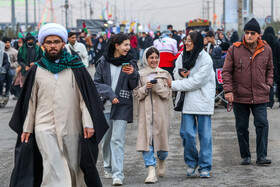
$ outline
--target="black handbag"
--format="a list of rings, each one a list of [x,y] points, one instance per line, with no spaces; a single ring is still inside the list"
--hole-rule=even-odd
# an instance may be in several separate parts
[[[181,92],[180,95],[180,97],[177,103],[175,103],[175,105],[174,110],[177,111],[182,111],[184,103],[185,96],[185,92]]]

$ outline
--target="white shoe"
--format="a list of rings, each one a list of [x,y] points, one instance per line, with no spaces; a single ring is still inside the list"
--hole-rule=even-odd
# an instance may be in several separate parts
[[[145,181],[146,184],[154,184],[157,180],[155,169],[155,167],[153,166],[149,166],[148,169],[148,176]]]
[[[122,186],[123,183],[121,179],[119,178],[114,178],[113,181],[113,186]]]
[[[112,173],[108,171],[105,171],[104,174],[104,178],[109,179],[113,178],[112,177]]]
[[[195,172],[196,168],[188,168],[186,172],[187,174],[187,176],[191,176],[195,174]]]
[[[166,173],[166,169],[165,160],[161,160],[157,159],[158,166],[157,169],[157,173],[159,177],[164,177]]]

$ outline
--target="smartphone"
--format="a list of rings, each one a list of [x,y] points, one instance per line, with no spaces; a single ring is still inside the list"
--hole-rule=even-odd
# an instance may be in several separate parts
[[[157,84],[157,80],[155,79],[154,79],[149,82],[152,84]]]
[[[180,67],[179,72],[182,72],[187,73],[189,71],[185,68],[181,68]]]
[[[125,68],[130,66],[130,64],[128,63],[122,63],[122,68]]]

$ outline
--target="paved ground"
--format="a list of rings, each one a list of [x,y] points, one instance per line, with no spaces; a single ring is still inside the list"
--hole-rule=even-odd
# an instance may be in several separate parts
[[[183,152],[181,140],[179,136],[180,120],[180,114],[176,112],[176,119],[171,123],[170,138],[170,146],[171,150],[167,159],[167,167],[168,169],[166,177],[160,179],[154,186],[202,186],[280,186],[280,180],[277,176],[280,172],[280,143],[279,139],[280,129],[279,123],[280,119],[280,108],[276,108],[268,111],[270,125],[268,153],[273,162],[272,166],[263,167],[256,166],[254,162],[256,158],[255,153],[255,134],[251,118],[250,133],[250,138],[253,164],[249,166],[241,166],[240,163],[239,153],[234,125],[233,113],[228,113],[222,108],[217,108],[212,120],[213,138],[213,168],[210,179],[199,179],[198,174],[194,177],[188,179],[185,174],[186,167],[182,156]],[[15,105],[15,100],[10,100],[6,108],[0,109],[0,139],[1,143],[0,150],[0,186],[4,187],[8,186],[13,164],[13,151],[16,139],[16,134],[8,128],[8,123]],[[147,171],[144,165],[141,153],[135,151],[137,123],[128,125],[126,136],[125,159],[124,170],[125,176],[124,185],[130,187],[145,186],[144,181],[147,175]],[[103,179],[102,156],[100,152],[99,160],[97,164],[99,169],[104,186],[111,186],[111,180]],[[279,106],[277,102],[275,106]]]

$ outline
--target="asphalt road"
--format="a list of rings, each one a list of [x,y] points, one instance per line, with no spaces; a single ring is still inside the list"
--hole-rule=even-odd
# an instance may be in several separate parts
[[[241,166],[234,122],[234,117],[232,112],[228,113],[225,109],[221,108],[216,109],[212,119],[213,139],[213,169],[211,172],[211,178],[207,179],[200,179],[198,173],[193,177],[189,178],[185,175],[186,166],[183,160],[183,151],[181,139],[179,135],[180,121],[180,114],[176,112],[176,119],[172,121],[170,132],[170,151],[167,160],[167,175],[163,178],[159,178],[158,182],[152,186],[192,186],[280,186],[280,180],[277,176],[280,172],[280,139],[279,141],[280,128],[279,124],[280,120],[280,109],[276,103],[277,108],[268,111],[269,122],[270,124],[269,138],[268,157],[272,159],[272,164],[269,166],[257,166],[255,163],[256,156],[255,151],[255,133],[251,117],[250,126],[250,138],[252,158],[252,164],[248,166]],[[1,143],[0,150],[0,186],[4,187],[8,186],[13,164],[13,155],[16,138],[16,134],[7,126],[10,119],[16,102],[11,99],[6,107],[0,109],[0,139]],[[137,123],[128,125],[126,135],[125,154],[124,171],[125,175],[124,186],[145,186],[144,181],[147,175],[147,169],[145,168],[141,153],[135,151],[137,131]],[[111,186],[112,181],[103,177],[102,158],[102,154],[100,150],[99,159],[97,163],[101,178],[104,186]]]

